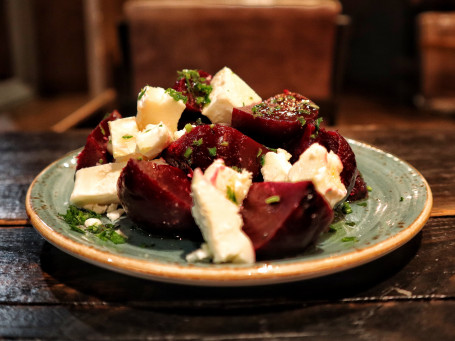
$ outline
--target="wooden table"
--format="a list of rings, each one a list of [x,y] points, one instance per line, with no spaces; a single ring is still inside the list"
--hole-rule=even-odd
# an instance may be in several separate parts
[[[44,240],[28,222],[24,207],[25,193],[30,183],[42,168],[67,152],[83,145],[87,132],[53,133],[14,133],[0,134],[0,339],[143,340],[231,340],[235,339],[262,340],[455,340],[455,132],[453,128],[430,129],[366,127],[340,128],[345,136],[372,144],[410,162],[426,177],[433,191],[434,205],[432,216],[421,232],[405,246],[378,260],[355,269],[322,278],[288,284],[245,288],[213,288],[181,286],[137,279],[101,269],[67,255]]]

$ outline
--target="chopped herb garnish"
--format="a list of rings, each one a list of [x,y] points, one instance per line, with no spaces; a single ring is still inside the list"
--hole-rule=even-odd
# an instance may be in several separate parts
[[[265,157],[264,155],[260,155],[259,157],[259,161],[261,166],[264,166],[265,162]]]
[[[210,128],[213,129],[215,126],[215,124],[210,124]]]
[[[208,81],[205,77],[200,77],[198,70],[191,70],[185,69],[178,72],[178,76],[185,79],[186,86],[188,93],[192,95],[196,103],[197,104],[203,106],[211,102],[209,96],[212,90],[212,86],[205,83]]]
[[[105,130],[102,125],[99,125],[101,133],[102,133],[102,135],[106,136],[106,134]]]
[[[145,93],[148,87],[149,86],[144,86],[146,87],[142,88],[138,95],[138,99],[137,99],[138,101],[141,100]]]
[[[211,147],[213,148],[208,148],[208,149],[210,156],[215,157],[217,154],[217,148],[215,147]]]
[[[243,172],[242,171],[242,169],[236,166],[231,166],[231,168],[239,173]]]
[[[335,225],[330,225],[329,227],[329,231],[330,233],[334,233],[337,232],[338,229],[337,228]]]
[[[367,186],[367,191],[370,192],[372,191],[372,187],[371,186]]]
[[[316,132],[318,132],[320,128],[320,124],[322,123],[323,119],[323,117],[320,117],[313,122],[315,122]]]
[[[100,219],[101,217],[102,216],[92,211],[80,209],[73,205],[70,205],[67,210],[68,211],[64,214],[59,214],[65,221],[65,222],[71,226],[83,226],[86,220],[90,218],[96,218]]]
[[[144,159],[142,157],[138,157],[137,159],[138,161],[142,161]]]
[[[346,225],[351,226],[351,227],[356,225],[356,223],[354,222],[345,222]]]
[[[317,110],[321,108],[313,102],[311,101],[309,101],[308,105],[313,108]]]
[[[229,144],[229,142],[227,141],[223,141],[219,144],[222,146],[228,146]]]
[[[272,196],[271,196],[265,199],[265,203],[268,204],[276,203],[280,202],[280,196],[276,195]]]
[[[189,147],[185,150],[184,155],[184,157],[188,159],[191,155],[193,151],[191,147]]]
[[[366,207],[367,206],[367,202],[361,202],[359,203],[355,203],[359,206]]]
[[[90,226],[85,229],[80,227],[83,227],[86,220],[90,218],[95,218],[100,219],[101,215],[89,210],[80,209],[73,205],[70,205],[67,210],[66,214],[59,214],[70,227],[74,231],[84,234],[87,232],[91,233],[102,240],[106,241],[110,241],[116,244],[126,243],[126,238],[117,233],[113,224],[95,224]]]
[[[134,137],[131,135],[123,135],[122,138],[125,139],[130,139]]]
[[[400,198],[400,202],[404,201],[404,197],[401,196]]]
[[[261,156],[262,153],[262,149],[258,149],[257,156],[256,154],[257,157]]]
[[[121,235],[111,228],[106,228],[106,229],[98,234],[97,235],[99,239],[106,241],[110,241],[114,243],[115,244],[121,244],[126,242],[126,239]]]
[[[185,104],[186,104],[188,100],[187,96],[183,95],[182,93],[177,91],[177,90],[171,88],[167,88],[165,92],[171,96],[177,102],[181,100]]]
[[[349,203],[348,202],[344,202],[341,209],[344,214],[349,214],[353,212],[351,207]]]
[[[99,164],[103,164],[104,162],[104,160],[100,158],[98,161]]]
[[[185,131],[188,133],[192,131],[193,127],[190,123],[187,123],[184,127]]]
[[[344,237],[340,240],[343,242],[357,242],[358,240],[355,236],[351,236],[349,237]]]
[[[196,146],[201,146],[203,143],[203,139],[201,138],[197,140],[195,140],[193,141],[193,145]]]
[[[297,117],[297,119],[301,124],[303,127],[306,123],[306,120],[302,117]]]
[[[236,204],[238,203],[236,198],[235,191],[229,186],[227,186],[226,189],[226,195],[229,200]]]

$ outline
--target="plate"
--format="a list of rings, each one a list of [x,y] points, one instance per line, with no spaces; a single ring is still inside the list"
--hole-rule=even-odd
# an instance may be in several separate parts
[[[92,235],[75,232],[60,218],[59,213],[65,213],[73,186],[77,151],[72,152],[51,164],[36,177],[27,192],[26,210],[36,230],[48,241],[65,252],[96,265],[125,274],[142,278],[182,284],[222,286],[236,286],[259,285],[295,281],[323,276],[362,265],[395,250],[416,235],[428,220],[432,206],[432,194],[427,182],[419,172],[407,163],[392,155],[371,146],[352,140],[348,140],[356,155],[358,166],[368,184],[372,189],[368,199],[351,204],[352,212],[333,224],[334,231],[322,234],[315,246],[295,257],[259,262],[252,265],[217,264],[200,263],[190,264],[185,261],[185,255],[199,247],[199,243],[181,238],[164,238],[147,234],[137,227],[126,217],[120,220],[120,230],[129,237],[126,244],[115,244],[103,241]]]

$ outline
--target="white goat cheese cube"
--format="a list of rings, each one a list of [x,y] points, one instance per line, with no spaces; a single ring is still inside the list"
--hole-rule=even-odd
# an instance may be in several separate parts
[[[290,180],[288,180],[288,173],[292,166],[289,160],[292,155],[283,149],[279,148],[276,153],[274,152],[269,152],[265,154],[264,159],[264,164],[261,169],[264,181],[286,182]]]
[[[137,123],[140,130],[144,130],[148,124],[158,124],[163,122],[173,134],[177,129],[178,122],[186,106],[183,100],[176,100],[166,92],[164,88],[147,86],[142,89],[140,98],[137,104]]]
[[[166,125],[161,122],[158,125],[148,124],[145,129],[137,134],[136,142],[137,152],[151,159],[155,157],[161,153],[172,141],[172,135],[170,131]]]
[[[104,205],[115,203],[119,203],[119,199],[117,193],[117,182],[121,172],[126,163],[111,163],[92,167],[83,168],[77,171],[75,177],[75,182],[73,191],[70,197],[70,203],[80,207],[86,207],[93,204]]]
[[[343,166],[339,157],[331,151],[328,153],[324,147],[316,143],[310,146],[305,152],[300,155],[299,159],[291,168],[289,172],[289,180],[293,182],[311,180],[315,186],[316,190],[325,197],[325,198],[333,208],[339,201],[344,199],[347,194],[347,190],[341,181],[340,174],[343,170]]]
[[[242,230],[243,221],[239,212],[239,207],[231,201],[226,198],[225,194],[217,189],[204,175],[200,169],[196,169],[194,173],[191,186],[193,201],[192,214],[201,231],[210,252],[213,256],[213,262],[218,263],[230,262],[235,263],[254,263],[255,259],[255,252],[251,241],[248,237]]]
[[[112,152],[113,156],[117,162],[125,161],[134,156],[136,151],[136,139],[138,132],[138,128],[135,117],[128,117],[108,122],[111,135]]]
[[[222,123],[231,124],[232,116],[232,111],[234,107],[240,107],[262,101],[261,97],[251,88],[237,75],[233,71],[226,66],[214,75],[211,81],[212,90],[209,96],[210,102],[202,109],[202,114],[208,117],[212,123]]]
[[[245,170],[239,172],[225,165],[224,160],[220,159],[217,159],[205,170],[204,175],[217,189],[224,193],[226,197],[237,205],[241,205],[248,192],[249,189],[252,183],[252,173]]]

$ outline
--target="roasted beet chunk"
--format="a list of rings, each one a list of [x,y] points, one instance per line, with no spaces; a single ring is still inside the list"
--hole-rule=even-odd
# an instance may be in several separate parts
[[[333,211],[323,197],[316,191],[311,181],[295,182],[297,183],[269,182],[254,183],[250,189],[241,211],[244,223],[243,229],[252,241],[257,257],[262,259],[276,257],[291,256],[301,252],[311,243],[317,239],[321,232],[326,231],[333,218]]]
[[[169,164],[187,171],[199,167],[204,171],[215,160],[219,158],[223,159],[228,167],[236,167],[240,169],[245,169],[252,172],[254,180],[260,178],[260,172],[263,156],[270,150],[237,130],[231,127],[223,125],[212,124],[210,125],[202,125],[192,128],[192,130],[173,143],[164,151],[163,156]]]
[[[256,140],[266,145],[276,147],[281,147],[283,143],[301,134],[302,128],[306,122],[312,122],[317,118],[319,109],[313,102],[304,96],[296,93],[285,91],[285,92],[270,98],[258,104],[233,109],[232,118],[232,126]]]
[[[284,143],[284,149],[288,151],[292,156],[291,161],[292,163],[296,162],[301,154],[313,144],[316,136],[316,132],[320,129],[312,123],[306,123],[301,134],[299,136]]]
[[[355,155],[352,149],[349,144],[344,137],[340,135],[337,131],[328,131],[323,128],[321,128],[318,133],[316,139],[315,137],[315,142],[325,147],[328,151],[332,151],[337,154],[341,161],[343,165],[343,169],[340,175],[341,179],[347,190],[347,193],[350,193],[353,189],[358,172],[357,168]]]
[[[210,102],[209,96],[212,89],[210,83],[212,76],[207,72],[200,70],[191,70],[185,69],[178,72],[178,78],[173,88],[187,97],[186,108],[187,110],[195,112],[201,112],[203,105]]]
[[[356,178],[354,186],[348,198],[349,201],[354,201],[364,199],[368,197],[368,189],[366,184],[361,174],[359,172]]]
[[[96,164],[100,164],[107,163],[112,161],[112,157],[107,151],[107,146],[110,134],[108,123],[109,122],[123,117],[116,111],[114,111],[102,120],[92,132],[88,135],[84,149],[80,153],[77,158],[77,170],[82,168],[95,166]]]
[[[167,235],[174,235],[179,234],[200,236],[199,230],[195,224],[191,214],[192,200],[190,194],[191,183],[182,170],[168,165],[158,165],[150,161],[140,161],[131,158],[120,175],[118,182],[118,193],[121,203],[130,219],[145,230],[155,233]]]

